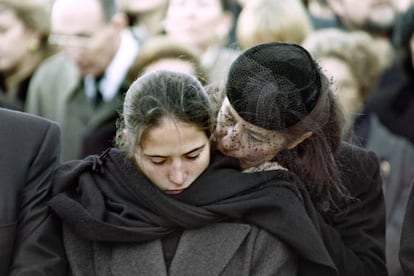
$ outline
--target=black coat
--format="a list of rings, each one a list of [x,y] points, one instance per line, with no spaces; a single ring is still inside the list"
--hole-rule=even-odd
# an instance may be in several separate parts
[[[387,275],[385,260],[385,207],[379,163],[374,153],[346,143],[342,143],[336,158],[343,184],[349,192],[349,200],[339,197],[334,198],[334,203],[329,211],[321,215],[320,227],[325,244],[339,271],[339,275],[362,276],[370,275],[374,276]]]
[[[65,275],[65,262],[59,226],[51,215],[46,204],[50,194],[51,180],[55,167],[59,163],[60,145],[60,130],[56,124],[34,116],[19,112],[4,109],[0,109],[0,143],[1,147],[0,162],[0,275]]]

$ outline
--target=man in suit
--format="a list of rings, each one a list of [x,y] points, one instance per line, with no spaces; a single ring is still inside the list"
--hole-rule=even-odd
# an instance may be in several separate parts
[[[1,149],[0,160],[0,275],[65,275],[66,266],[59,224],[51,213],[46,203],[49,198],[51,190],[51,181],[54,170],[60,159],[60,130],[55,123],[27,114],[0,108],[0,145]]]
[[[127,27],[127,22],[122,13],[117,12],[115,0],[55,0],[51,12],[51,22],[52,32],[50,40],[62,48],[63,52],[45,61],[33,77],[29,89],[26,111],[46,117],[59,123],[62,130],[62,159],[66,161],[82,157],[80,152],[99,153],[107,147],[111,146],[116,130],[115,122],[118,116],[117,112],[121,106],[123,93],[127,90],[129,84],[125,81],[129,69],[135,59],[139,46],[131,31]],[[84,149],[86,140],[94,149]]]

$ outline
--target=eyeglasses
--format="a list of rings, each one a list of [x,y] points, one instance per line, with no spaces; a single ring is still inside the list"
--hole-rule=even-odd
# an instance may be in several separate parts
[[[93,47],[95,43],[107,38],[111,39],[111,24],[106,24],[99,29],[92,33],[67,34],[54,33],[50,34],[48,40],[50,44],[56,45],[60,47],[67,47],[88,48]]]
[[[71,35],[55,34],[51,34],[49,37],[49,43],[53,44],[54,45],[68,47],[83,47],[81,48],[87,47],[90,45],[93,38],[93,36],[79,35]]]
[[[94,38],[94,35],[75,35],[55,34],[51,34],[49,37],[49,43],[54,45],[66,47],[74,47],[85,48],[90,47]]]

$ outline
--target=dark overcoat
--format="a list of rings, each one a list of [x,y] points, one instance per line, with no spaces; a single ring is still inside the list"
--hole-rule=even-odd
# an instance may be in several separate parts
[[[387,271],[385,263],[385,208],[381,177],[378,159],[374,153],[344,142],[340,147],[335,159],[340,173],[342,184],[346,189],[346,196],[335,196],[330,208],[326,213],[321,212],[320,227],[325,244],[341,276],[350,275],[370,275],[374,276],[387,275]]]

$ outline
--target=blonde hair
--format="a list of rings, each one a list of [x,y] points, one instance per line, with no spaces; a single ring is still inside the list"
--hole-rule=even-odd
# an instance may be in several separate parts
[[[0,0],[0,11],[4,10],[8,10],[12,11],[23,24],[24,24],[25,28],[32,30],[40,34],[41,43],[47,44],[50,31],[50,6],[44,1],[36,0],[38,1],[20,0]]]
[[[312,55],[317,60],[327,57],[334,57],[346,63],[351,70],[358,83],[360,96],[362,100],[366,100],[368,96],[374,89],[384,68],[384,64],[381,62],[382,58],[382,51],[378,46],[383,42],[378,42],[370,35],[363,31],[355,31],[349,32],[332,28],[319,30],[313,33],[304,41],[303,45]]]
[[[237,40],[241,49],[246,49],[254,45],[269,42],[289,42],[299,44],[312,32],[313,28],[310,19],[302,2],[298,0],[281,1],[269,0],[258,0],[246,3],[238,18],[236,28],[236,34]]]

